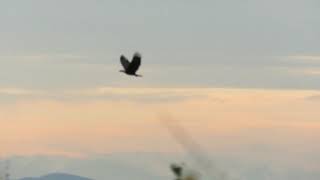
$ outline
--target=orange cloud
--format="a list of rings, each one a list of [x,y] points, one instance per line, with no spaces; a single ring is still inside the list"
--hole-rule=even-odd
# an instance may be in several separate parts
[[[4,155],[23,154],[61,154],[71,156],[78,156],[95,153],[106,153],[118,151],[176,151],[178,146],[168,133],[159,120],[159,113],[169,112],[175,119],[179,120],[188,131],[209,148],[214,147],[223,150],[243,144],[257,143],[261,141],[271,144],[286,144],[290,146],[295,143],[296,138],[300,138],[299,143],[307,142],[320,137],[320,125],[318,118],[320,114],[317,102],[309,101],[306,98],[318,93],[317,91],[267,90],[237,89],[196,89],[161,89],[139,88],[135,89],[117,88],[95,90],[78,91],[84,96],[99,96],[110,93],[120,96],[125,94],[128,100],[124,98],[109,101],[108,97],[89,99],[85,98],[79,101],[55,100],[46,97],[36,100],[19,100],[15,103],[0,105],[0,121],[1,125],[0,148],[0,154]],[[184,101],[159,101],[155,103],[149,103],[137,100],[133,101],[129,97],[138,95],[143,96],[181,96],[188,96]]]

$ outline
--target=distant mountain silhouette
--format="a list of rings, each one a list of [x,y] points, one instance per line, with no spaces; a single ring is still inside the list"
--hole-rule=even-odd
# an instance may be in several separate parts
[[[51,173],[53,174],[44,175],[46,176],[36,177],[28,177],[20,179],[18,180],[93,180],[88,178],[73,175],[62,173]]]

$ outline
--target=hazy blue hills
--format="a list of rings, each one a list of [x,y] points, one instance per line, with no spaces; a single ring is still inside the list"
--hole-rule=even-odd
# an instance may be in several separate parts
[[[53,174],[44,175],[46,176],[36,177],[30,177],[19,179],[20,180],[93,180],[88,178],[73,175],[62,173],[51,173]]]
[[[193,163],[185,155],[177,153],[137,152],[125,152],[121,153],[114,153],[101,155],[89,156],[84,158],[55,156],[18,156],[10,158],[10,174],[13,180],[53,180],[57,179],[62,180],[89,180],[83,177],[90,178],[96,180],[104,180],[108,179],[121,180],[169,180],[174,179],[173,175],[169,168],[170,163],[175,162],[182,162]],[[287,160],[278,161],[285,155],[271,152],[265,154],[266,157],[271,158],[266,160],[262,156],[251,153],[240,155],[231,156],[230,153],[215,153],[210,154],[211,160],[215,163],[218,168],[225,172],[234,179],[241,180],[264,180],[268,179],[277,180],[320,180],[320,171],[316,168],[319,163],[319,159],[312,156],[307,156],[302,159]],[[69,174],[74,174],[81,177],[57,176],[58,174],[51,174],[51,172],[63,172]],[[310,162],[312,166],[304,167],[300,162]],[[206,176],[202,176],[202,180],[211,179]],[[40,177],[38,178],[29,178],[19,179],[25,177]],[[4,168],[0,165],[0,171]],[[41,176],[45,174],[49,174],[49,176]]]

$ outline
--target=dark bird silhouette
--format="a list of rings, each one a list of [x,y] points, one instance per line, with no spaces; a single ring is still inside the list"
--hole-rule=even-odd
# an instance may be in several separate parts
[[[229,174],[218,168],[211,160],[208,155],[204,150],[192,137],[180,123],[174,119],[169,115],[163,114],[162,116],[160,113],[160,118],[161,122],[168,131],[177,142],[185,149],[187,153],[192,159],[201,171],[207,176],[211,179],[228,180],[230,179]],[[182,163],[183,164],[172,164],[170,167],[176,178],[175,180],[199,180],[201,174]]]
[[[140,75],[136,74],[136,73],[139,68],[141,64],[141,54],[137,52],[133,55],[133,57],[131,62],[123,55],[120,56],[120,61],[124,69],[125,70],[120,70],[120,72],[123,72],[127,74],[128,75],[136,76],[138,77],[142,77],[142,75]]]
[[[181,180],[182,171],[182,167],[178,165],[174,164],[171,164],[170,169],[171,167],[172,172],[175,174],[176,178],[176,180]]]

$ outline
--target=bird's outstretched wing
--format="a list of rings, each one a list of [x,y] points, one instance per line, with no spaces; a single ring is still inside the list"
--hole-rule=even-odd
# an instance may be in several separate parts
[[[130,63],[126,57],[122,55],[120,57],[120,61],[124,69],[127,70],[128,66],[129,68]]]
[[[141,55],[139,53],[135,53],[131,62],[127,70],[127,72],[131,74],[135,74],[136,72],[139,68],[141,64]]]

